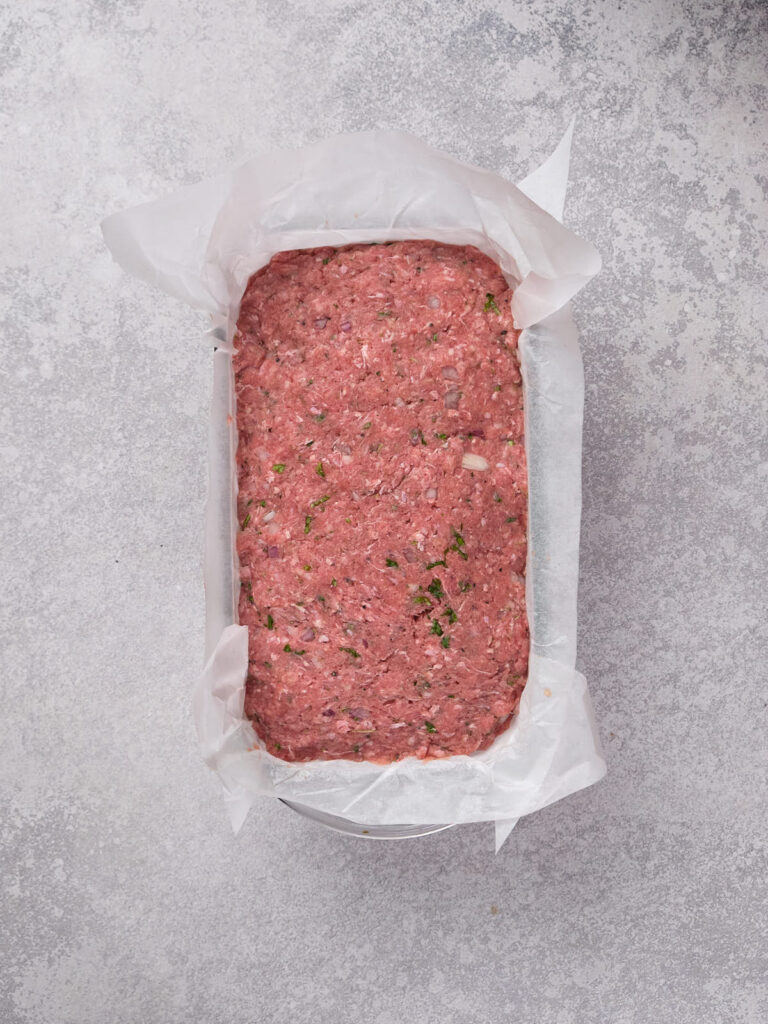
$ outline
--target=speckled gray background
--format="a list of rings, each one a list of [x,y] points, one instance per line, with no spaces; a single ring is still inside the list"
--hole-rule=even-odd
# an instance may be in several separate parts
[[[768,8],[764,2],[372,0],[5,0],[0,3],[2,403],[2,616],[0,1021],[4,1024],[352,1024],[664,1024],[763,1024],[768,1018],[766,763],[768,578],[765,541],[767,488]],[[199,342],[202,318],[119,272],[102,246],[97,222],[105,214],[194,181],[275,144],[297,144],[345,129],[404,126],[458,156],[517,177],[549,150],[575,112],[578,118],[567,219],[602,252],[606,269],[578,299],[587,377],[580,665],[590,680],[610,768],[604,782],[521,823],[495,858],[490,826],[473,826],[408,844],[371,844],[328,834],[277,805],[259,806],[236,841],[229,833],[216,784],[197,757],[188,696],[202,653],[201,545],[210,354]]]

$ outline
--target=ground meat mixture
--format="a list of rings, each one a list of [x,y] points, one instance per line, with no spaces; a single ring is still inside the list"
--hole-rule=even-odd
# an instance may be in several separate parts
[[[239,616],[250,632],[245,710],[270,752],[287,761],[342,758],[380,762],[471,753],[484,748],[510,723],[526,679],[529,642],[524,596],[527,484],[523,437],[523,397],[508,287],[498,266],[476,248],[409,241],[280,253],[250,279],[242,301],[234,359],[237,403],[241,586]]]

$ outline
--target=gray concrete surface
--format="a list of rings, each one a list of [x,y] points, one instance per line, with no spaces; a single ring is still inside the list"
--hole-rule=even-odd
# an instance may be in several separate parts
[[[0,1020],[6,1024],[271,1024],[500,1024],[761,1023],[768,1019],[766,748],[768,577],[765,536],[767,483],[768,7],[762,2],[507,0],[261,0],[5,0],[0,3],[2,358],[2,615]],[[606,269],[578,300],[587,378],[580,666],[589,678],[610,764],[606,781],[521,823],[497,858],[489,826],[464,827],[417,843],[367,844],[325,833],[279,806],[262,805],[235,841],[228,830],[217,788],[197,756],[189,714],[189,692],[202,652],[201,546],[210,355],[199,342],[201,318],[120,273],[104,250],[97,225],[104,214],[199,179],[257,151],[349,129],[402,126],[461,157],[516,177],[550,149],[574,112],[578,119],[567,221],[600,248]]]

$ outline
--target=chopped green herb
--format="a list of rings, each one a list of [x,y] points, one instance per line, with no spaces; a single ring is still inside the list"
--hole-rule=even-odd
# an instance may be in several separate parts
[[[314,440],[310,440],[304,443],[306,447],[310,447],[314,444]]]
[[[306,386],[308,387],[312,385],[313,383],[313,379],[308,379],[306,382]]]
[[[362,428],[364,431],[370,429],[372,425],[372,423],[370,422],[366,422],[363,426]]]
[[[392,310],[382,310],[377,312],[377,318],[382,319],[387,318],[392,316]]]
[[[497,384],[494,388],[494,392],[500,392],[501,390],[501,385]]]
[[[289,643],[286,643],[283,649],[285,653],[292,653],[292,649]]]
[[[397,561],[391,558],[387,557],[385,563],[387,567],[393,567],[398,568],[399,566]]]
[[[358,753],[360,750],[360,746],[359,744],[355,744],[353,747],[353,752]]]
[[[435,577],[431,581],[430,585],[426,588],[434,597],[438,601],[442,600],[445,596],[441,581],[440,579]]]
[[[438,335],[437,333],[433,333],[431,337],[432,342],[437,342],[438,340]]]
[[[322,261],[323,265],[327,265],[329,263],[330,257],[324,257]]]
[[[428,570],[433,568],[439,566],[447,567],[447,562],[443,559],[437,560],[426,564],[426,569]]]
[[[510,516],[506,518],[506,523],[518,522],[518,517],[514,516]]]
[[[282,474],[286,469],[286,465],[282,463],[277,463],[272,466],[272,471],[278,474]]]
[[[316,471],[317,475],[323,478],[326,476],[324,468],[322,461],[317,464],[315,472]]]
[[[456,613],[453,608],[449,608],[443,613],[444,617],[448,617],[449,623],[453,624],[457,621],[458,617]]]
[[[347,517],[345,517],[345,521],[347,524],[351,524],[351,518]]]
[[[449,436],[445,433],[435,433],[435,437],[436,437],[441,440],[446,440]]]
[[[508,443],[509,446],[514,446],[516,445],[516,441],[513,439],[509,439],[507,443]]]
[[[432,619],[432,626],[429,633],[439,636],[443,636],[443,631],[442,627],[437,619]]]
[[[431,604],[431,599],[425,595],[417,595],[413,598],[413,602],[417,604]]]
[[[310,532],[311,528],[312,521],[313,521],[311,516],[307,515],[306,517],[305,515],[304,533],[307,534]]]
[[[454,528],[452,528],[455,543],[445,549],[446,553],[450,551],[454,552],[460,556],[464,561],[468,560],[468,556],[463,549],[465,546],[465,541],[461,534]]]
[[[242,525],[242,529],[244,530],[248,525],[251,521],[251,517],[250,513],[247,513],[243,520]]]
[[[266,628],[270,630],[274,629],[274,620],[272,615],[268,613],[266,621]]]
[[[467,580],[459,581],[459,588],[462,593],[465,593],[475,585],[471,581]]]
[[[262,507],[266,507],[266,499],[262,499],[259,503],[260,506]]]
[[[426,721],[424,722],[425,728],[428,733],[434,733],[437,731],[435,726],[432,722]]]
[[[321,413],[317,415],[314,418],[316,422],[322,422],[326,417],[326,413]]]
[[[502,503],[502,498],[498,493],[494,493],[493,498],[494,502],[498,503]]]
[[[441,646],[446,649],[450,647],[450,643],[451,641],[449,636],[443,636],[441,640]]]
[[[484,312],[492,311],[498,315],[500,315],[500,311],[495,301],[494,293],[486,293],[486,300],[484,306]]]
[[[312,571],[312,569],[311,565],[307,564],[306,563],[303,567],[304,572],[308,572]]]
[[[520,675],[513,675],[506,681],[506,685],[513,687],[518,684],[521,677]]]
[[[331,581],[330,585],[333,589],[334,588],[337,586],[337,579],[335,578],[334,577]]]
[[[320,498],[315,500],[316,501],[311,502],[311,507],[316,507],[320,506],[329,500],[330,500],[330,495],[325,495]]]
[[[354,659],[359,659],[361,656],[354,648],[350,647],[343,647],[343,646],[338,649],[341,651],[347,653]]]

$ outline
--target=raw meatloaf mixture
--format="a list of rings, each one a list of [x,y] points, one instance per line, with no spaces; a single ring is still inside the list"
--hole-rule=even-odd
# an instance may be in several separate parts
[[[342,758],[378,762],[466,754],[485,748],[511,721],[526,679],[529,641],[524,599],[527,485],[523,440],[523,398],[508,287],[498,266],[474,247],[447,246],[426,240],[280,253],[250,279],[241,304],[235,358],[237,412],[241,585],[239,613],[250,634],[245,710],[270,752],[287,761]]]

